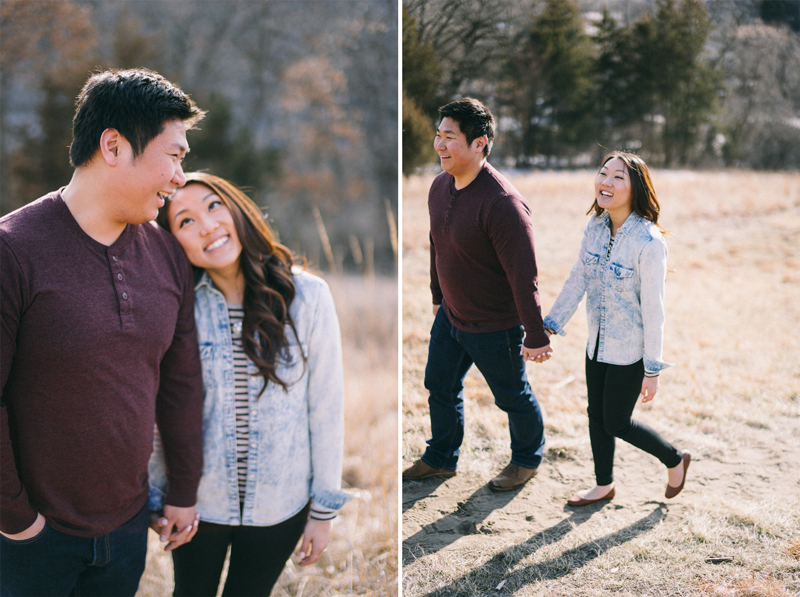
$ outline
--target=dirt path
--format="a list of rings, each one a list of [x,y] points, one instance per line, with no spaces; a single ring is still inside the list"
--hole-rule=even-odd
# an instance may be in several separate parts
[[[672,501],[663,497],[666,475],[663,467],[648,455],[620,444],[616,460],[617,494],[614,500],[582,508],[570,508],[564,503],[573,490],[584,487],[592,478],[591,454],[582,452],[579,458],[560,458],[548,454],[537,477],[519,490],[497,494],[485,486],[491,475],[472,472],[468,461],[456,477],[445,480],[433,479],[403,483],[403,568],[435,568],[443,561],[474,561],[468,572],[457,576],[435,590],[418,592],[408,585],[404,595],[483,595],[519,595],[578,594],[570,591],[547,593],[549,582],[567,578],[600,556],[633,540],[646,540],[648,534],[682,537],[689,519],[698,512],[705,512],[720,504],[719,514],[743,517],[754,504],[763,503],[765,496],[785,496],[784,507],[797,509],[800,486],[800,417],[784,417],[774,422],[774,429],[742,429],[734,452],[708,445],[696,447],[685,491]],[[708,577],[726,577],[720,566],[733,566],[736,573],[748,565],[747,550],[722,554],[713,541],[706,549],[691,547],[689,565],[702,575],[702,568],[715,568]],[[539,562],[535,557],[540,548],[567,542],[566,537],[581,527],[588,539],[566,547]],[[733,556],[733,562],[715,565],[704,560],[717,556]],[[654,594],[693,594],[684,587],[671,592],[663,588]],[[787,575],[787,588],[800,592],[800,574],[794,583]],[[654,578],[650,589],[658,589],[659,580]],[[633,580],[632,589],[640,585]],[[771,501],[766,507],[777,507]]]
[[[581,306],[565,336],[554,341],[555,356],[544,365],[528,365],[528,375],[544,412],[547,441],[545,457],[538,477],[516,492],[492,493],[485,485],[509,459],[507,422],[479,375],[471,372],[465,383],[466,433],[456,478],[403,483],[403,596],[633,596],[789,597],[800,592],[800,176],[741,172],[702,173],[661,171],[654,173],[670,248],[664,359],[679,365],[665,372],[657,399],[633,412],[680,449],[690,450],[693,458],[685,490],[674,500],[665,500],[666,471],[656,459],[618,440],[615,465],[616,499],[577,510],[565,505],[572,492],[593,485],[593,467],[588,437],[583,366],[586,326]],[[420,456],[429,433],[427,398],[422,384],[430,323],[424,198],[429,180],[414,178],[404,188],[403,323],[403,463],[407,466]],[[512,181],[531,202],[539,263],[543,309],[549,309],[574,260],[585,221],[585,173],[535,173]]]

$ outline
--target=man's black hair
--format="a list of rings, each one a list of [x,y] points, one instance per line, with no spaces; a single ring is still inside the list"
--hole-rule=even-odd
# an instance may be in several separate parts
[[[448,117],[458,123],[461,132],[465,134],[468,145],[481,136],[486,136],[488,141],[483,151],[485,158],[490,154],[495,132],[495,120],[490,110],[479,101],[472,98],[462,98],[444,105],[438,109],[440,120]]]
[[[206,113],[197,107],[192,99],[176,86],[157,73],[146,69],[138,68],[129,70],[108,70],[95,74],[88,79],[76,101],[76,111],[73,120],[73,139],[70,149],[70,162],[73,168],[87,164],[98,149],[103,131],[110,128],[116,129],[132,146],[134,157],[138,157],[145,149],[150,141],[162,132],[167,121],[180,119],[190,130]]]

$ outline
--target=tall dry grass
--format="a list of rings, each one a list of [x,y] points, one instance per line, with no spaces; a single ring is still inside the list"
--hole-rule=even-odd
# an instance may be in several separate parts
[[[767,597],[800,594],[800,566],[797,553],[800,534],[800,344],[800,173],[653,171],[670,249],[666,310],[665,360],[679,364],[663,373],[659,394],[651,405],[636,411],[679,446],[692,448],[694,481],[675,506],[664,507],[656,497],[647,505],[615,502],[595,513],[561,511],[571,492],[592,485],[583,364],[587,331],[583,305],[568,326],[568,335],[554,340],[554,357],[544,365],[528,365],[529,377],[544,412],[547,437],[544,473],[504,508],[518,525],[504,533],[493,533],[491,523],[500,524],[500,508],[473,534],[453,539],[448,548],[421,555],[410,546],[403,570],[404,595],[552,595],[596,597],[608,595],[695,595]],[[428,280],[428,227],[426,201],[431,175],[407,178],[403,192],[403,465],[418,457],[430,432],[426,394],[422,384],[431,320]],[[551,307],[576,257],[592,199],[594,171],[506,173],[531,204],[544,313]],[[463,476],[485,482],[503,466],[508,453],[507,421],[479,374],[471,370],[466,381],[467,428],[459,466]],[[667,478],[656,461],[618,442],[619,486],[660,483]],[[462,499],[427,519],[469,515],[470,502]],[[551,526],[537,522],[548,517],[561,521]],[[648,474],[627,476],[634,465]],[[452,481],[434,491],[441,496]]]
[[[345,392],[345,444],[343,481],[358,497],[347,504],[334,522],[331,543],[317,564],[300,568],[296,554],[292,556],[272,593],[273,597],[298,596],[304,597],[352,594],[374,596],[396,595],[398,571],[397,508],[397,404],[398,390],[397,367],[397,288],[396,279],[387,277],[353,277],[341,276],[326,277],[332,289],[342,332]],[[163,597],[172,594],[173,576],[170,556],[161,550],[157,537],[150,531],[146,570],[136,597]]]

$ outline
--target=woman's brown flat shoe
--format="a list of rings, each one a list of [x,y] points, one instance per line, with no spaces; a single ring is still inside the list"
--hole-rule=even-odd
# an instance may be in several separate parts
[[[682,481],[679,487],[673,487],[668,484],[666,489],[665,496],[668,500],[675,497],[682,491],[686,480],[688,470],[691,460],[691,454],[687,452],[683,452],[682,459],[684,467],[684,473]]]
[[[615,495],[615,488],[612,488],[607,494],[599,498],[594,499],[590,499],[580,498],[578,500],[574,500],[570,498],[567,503],[569,506],[576,507],[581,507],[586,506],[599,501],[608,500],[612,499]]]

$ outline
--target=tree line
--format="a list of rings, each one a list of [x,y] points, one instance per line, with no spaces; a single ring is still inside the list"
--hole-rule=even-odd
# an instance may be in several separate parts
[[[275,2],[236,0],[3,0],[0,4],[0,69],[0,214],[4,214],[68,183],[72,173],[68,155],[75,98],[88,76],[97,69],[147,67],[175,82],[209,113],[199,128],[187,135],[192,150],[184,163],[187,170],[207,170],[242,185],[264,209],[284,243],[322,269],[371,267],[394,273],[396,254],[389,215],[397,213],[398,9],[396,0],[334,0],[323,2]]]
[[[456,97],[475,96],[491,107],[499,123],[495,158],[520,167],[573,167],[594,164],[607,149],[627,148],[638,152],[654,165],[666,167],[705,167],[730,166],[763,169],[800,169],[800,2],[793,0],[610,0],[603,2],[563,0],[403,0],[403,171],[407,174],[432,160],[430,147],[437,107]]]

